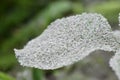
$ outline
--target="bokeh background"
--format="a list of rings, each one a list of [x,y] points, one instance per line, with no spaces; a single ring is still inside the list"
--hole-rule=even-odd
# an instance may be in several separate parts
[[[76,63],[72,65],[55,70],[46,70],[48,71],[32,68],[24,67],[20,66],[15,57],[15,55],[13,49],[16,48],[20,49],[21,48],[30,40],[41,34],[44,30],[50,23],[56,19],[73,15],[80,14],[84,12],[96,12],[101,14],[108,19],[108,20],[111,25],[113,30],[119,29],[118,24],[118,15],[120,11],[120,0],[0,0],[0,80],[117,80],[117,77],[109,66],[108,61],[109,63],[109,60],[113,54],[113,53],[108,52],[96,51],[94,53],[87,57],[83,60]]]

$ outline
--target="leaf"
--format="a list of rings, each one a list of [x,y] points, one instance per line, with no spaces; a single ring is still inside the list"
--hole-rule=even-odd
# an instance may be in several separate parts
[[[69,65],[81,60],[85,57],[91,53],[96,50],[113,51],[115,52],[119,47],[119,45],[116,41],[113,35],[113,33],[110,26],[107,21],[102,15],[94,13],[88,13],[90,14],[84,13],[83,14],[74,16],[67,17],[65,18],[59,19],[50,24],[48,27],[41,35],[34,39],[28,42],[28,43],[24,48],[19,50],[15,49],[16,56],[21,65],[25,66],[38,68],[41,69],[54,69]]]
[[[112,68],[115,72],[117,76],[119,79],[120,80],[120,50],[117,50],[114,56],[111,58],[109,63]],[[120,44],[120,31],[116,30],[118,31],[113,31],[113,34],[117,42]]]
[[[117,76],[119,79],[120,80],[120,50],[118,50],[112,58],[111,58],[109,63],[112,68],[115,72]]]
[[[120,44],[120,31],[119,30],[115,30],[114,32],[113,30],[113,34],[117,42]]]

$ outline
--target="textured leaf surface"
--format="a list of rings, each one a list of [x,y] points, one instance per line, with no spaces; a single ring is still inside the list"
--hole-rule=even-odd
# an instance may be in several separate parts
[[[34,39],[28,42],[28,44],[23,48],[25,49],[17,50],[15,49],[16,56],[21,65],[26,66],[33,67],[41,69],[54,69],[69,65],[82,59],[88,55],[92,52],[96,50],[112,51],[116,51],[119,46],[115,39],[111,30],[111,28],[107,21],[103,16],[99,14],[95,14],[89,13],[90,14],[84,13],[83,14],[74,16],[72,16],[65,18],[59,19],[50,24],[48,27],[41,35]]]
[[[119,79],[120,80],[120,50],[117,50],[115,54],[111,59],[109,63],[112,68],[115,72],[117,76]],[[113,34],[117,42],[120,44],[120,31],[118,30],[114,31],[113,30]],[[119,22],[119,27],[120,25],[120,13],[118,18]]]
[[[115,72],[117,76],[119,79],[120,80],[120,50],[115,53],[115,56],[112,57],[110,61],[110,65]]]

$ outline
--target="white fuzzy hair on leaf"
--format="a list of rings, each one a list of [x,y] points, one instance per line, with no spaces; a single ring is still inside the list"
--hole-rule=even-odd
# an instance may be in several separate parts
[[[113,30],[113,34],[117,42],[120,44],[120,31],[119,30],[115,30],[114,32]]]
[[[16,54],[16,56],[21,65],[25,66],[38,68],[41,69],[55,69],[72,64],[84,58],[94,51],[97,50],[111,51],[115,52],[119,49],[120,45],[119,44],[116,40],[115,34],[114,33],[111,29],[111,27],[108,22],[102,15],[95,13],[82,13],[84,14],[72,16],[60,19],[58,19],[50,24],[44,32],[39,36],[32,40],[28,42],[24,48],[19,50],[15,49],[14,50]],[[111,63],[113,66],[113,62],[117,62],[119,60],[115,61],[116,56],[111,59]],[[115,71],[119,69],[119,68],[115,70],[114,68],[116,67],[112,66]],[[114,63],[117,65],[119,64]],[[117,73],[118,75],[120,74],[118,73]],[[120,54],[115,54],[118,55]]]
[[[119,80],[120,80],[120,49],[118,49],[113,57],[111,58],[109,63],[112,68],[115,72],[118,77]],[[118,30],[114,31],[113,30],[113,34],[117,42],[120,44],[120,31]],[[120,14],[119,12],[119,18],[118,16],[119,23],[119,27],[120,25]]]
[[[120,50],[118,50],[112,58],[111,58],[109,63],[112,68],[115,72],[119,79],[120,80]]]

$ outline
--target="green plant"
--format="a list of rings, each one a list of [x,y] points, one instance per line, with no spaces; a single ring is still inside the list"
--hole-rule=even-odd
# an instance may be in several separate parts
[[[34,39],[28,42],[28,43],[24,48],[20,50],[14,49],[16,54],[16,56],[21,65],[25,66],[38,68],[41,69],[55,69],[72,64],[84,58],[94,51],[99,50],[107,51],[111,51],[116,52],[115,56],[110,60],[110,65],[116,73],[119,79],[120,79],[119,74],[120,76],[120,70],[119,66],[120,64],[119,60],[120,52],[120,45],[118,35],[120,35],[120,31],[119,30],[116,35],[116,32],[117,31],[112,31],[111,27],[108,22],[102,15],[94,13],[83,13],[83,14],[60,19],[57,20],[52,23],[48,27],[41,35]]]

